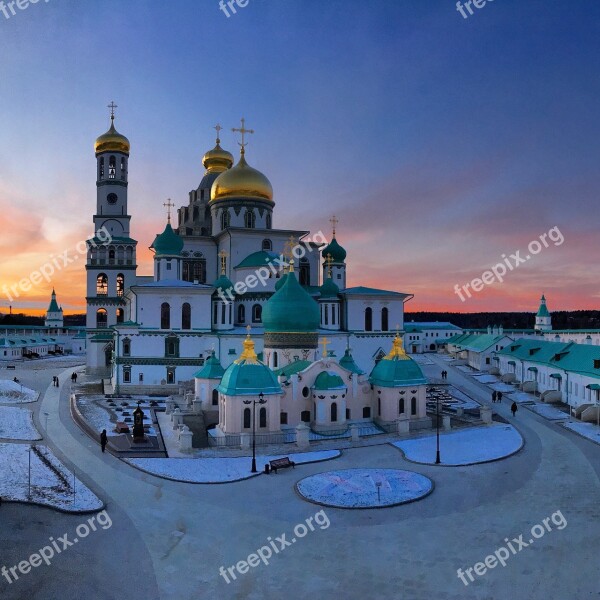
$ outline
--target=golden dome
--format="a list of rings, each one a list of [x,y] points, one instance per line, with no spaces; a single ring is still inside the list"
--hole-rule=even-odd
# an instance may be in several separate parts
[[[231,168],[234,160],[233,155],[229,152],[221,148],[219,138],[217,138],[216,146],[211,150],[205,153],[202,160],[204,166],[208,172],[222,172]]]
[[[223,172],[216,178],[212,186],[211,193],[211,202],[234,198],[256,199],[264,201],[273,202],[273,191],[271,183],[266,176],[259,171],[249,166],[245,159],[243,148],[239,162],[233,167]]]
[[[114,117],[111,117],[111,124],[110,128],[107,132],[96,139],[95,146],[95,153],[98,154],[104,152],[120,152],[129,155],[130,151],[130,142],[126,137],[116,131],[114,124]]]

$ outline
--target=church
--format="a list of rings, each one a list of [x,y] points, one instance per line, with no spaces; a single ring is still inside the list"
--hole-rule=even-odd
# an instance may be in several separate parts
[[[318,347],[325,339],[327,359],[336,363],[328,380],[340,377],[348,387],[348,405],[359,395],[348,375],[370,372],[385,357],[403,332],[404,306],[413,294],[361,286],[347,287],[347,253],[338,240],[337,219],[332,217],[330,239],[303,229],[276,229],[275,194],[268,177],[248,163],[248,136],[254,133],[242,119],[241,126],[231,130],[240,139],[238,160],[221,146],[221,126],[216,125],[216,145],[203,155],[203,170],[185,205],[177,210],[177,225],[171,222],[172,201],[165,202],[169,214],[163,231],[145,240],[154,254],[153,276],[137,274],[136,241],[132,236],[132,218],[128,211],[128,172],[131,148],[129,140],[115,129],[114,103],[110,105],[110,128],[95,141],[97,202],[93,218],[95,237],[88,241],[87,266],[87,371],[110,380],[114,390],[123,393],[175,393],[181,385],[192,385],[199,372],[224,372],[249,352],[245,345],[250,327],[252,339],[252,357],[272,373],[286,370],[288,379],[324,358]],[[305,386],[292,386],[294,394],[280,394],[282,403],[296,401]],[[219,382],[222,397],[227,395],[228,382]],[[111,240],[101,239],[100,232],[110,232]],[[277,201],[285,206],[285,191]],[[206,393],[212,405],[212,388]]]

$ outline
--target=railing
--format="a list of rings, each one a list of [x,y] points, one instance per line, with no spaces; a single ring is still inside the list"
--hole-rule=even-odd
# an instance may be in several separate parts
[[[238,433],[238,435],[228,435],[216,437],[214,436],[208,435],[208,439],[209,447],[241,446],[241,437]]]

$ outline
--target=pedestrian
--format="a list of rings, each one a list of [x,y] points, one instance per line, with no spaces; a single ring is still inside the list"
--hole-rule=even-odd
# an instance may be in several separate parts
[[[495,390],[492,394],[492,402],[495,403],[496,403],[497,397],[497,393]]]
[[[502,399],[503,395],[501,391],[498,391],[497,397],[497,401],[501,403],[502,401]]]
[[[516,402],[513,402],[511,406],[511,410],[514,418],[516,415],[516,413],[518,409]]]
[[[77,383],[77,373],[74,372],[74,382]]]
[[[445,371],[443,371],[442,370],[441,375],[442,381],[445,377]]]
[[[104,429],[101,434],[100,439],[102,451],[104,454],[107,441],[107,434],[106,429]]]
[[[52,381],[53,388],[54,387],[56,387],[56,376],[53,376]]]
[[[73,384],[75,380],[75,373],[73,372],[71,376],[71,380]]]

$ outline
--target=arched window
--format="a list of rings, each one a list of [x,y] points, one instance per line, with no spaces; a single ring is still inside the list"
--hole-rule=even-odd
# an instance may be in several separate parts
[[[213,389],[212,396],[212,404],[213,406],[217,406],[218,404],[218,398],[219,398],[217,389]]]
[[[182,305],[182,329],[191,329],[191,305],[187,302]]]
[[[299,275],[299,283],[302,285],[310,285],[310,264],[307,258],[300,258]]]
[[[389,316],[388,309],[389,308],[385,307],[381,309],[381,330],[384,331],[388,331],[389,329]]]
[[[115,156],[110,156],[109,160],[109,164],[108,175],[109,179],[115,179],[116,173],[116,160]]]
[[[117,275],[116,282],[116,293],[118,297],[120,297],[124,295],[124,276],[121,272]]]
[[[170,329],[170,305],[166,302],[161,304],[161,329]]]
[[[108,278],[106,274],[100,273],[97,277],[97,283],[96,292],[97,296],[106,296],[108,293]]]
[[[381,416],[381,398],[378,398],[378,416]]]
[[[126,159],[125,157],[121,157],[121,180],[125,181],[127,170]]]
[[[326,304],[324,306],[324,324],[327,325],[329,324],[329,306],[330,305]]]
[[[372,331],[372,309],[371,307],[367,307],[365,311],[365,331]]]
[[[243,429],[247,429],[251,427],[251,410],[250,408],[246,408],[244,409],[243,418]]]
[[[129,356],[131,351],[131,343],[129,339],[125,337],[122,342],[122,348],[123,356]]]
[[[278,355],[276,351],[274,351],[273,354],[273,368],[277,368],[278,366]]]
[[[272,227],[272,219],[271,214],[267,214],[266,217],[266,227],[267,229],[271,229]]]
[[[371,408],[367,406],[368,407],[363,407],[363,418],[371,418]]]
[[[259,412],[259,427],[262,428],[266,428],[267,426],[267,415],[266,408],[262,407]]]
[[[252,210],[246,210],[245,215],[245,227],[248,228],[255,228],[256,217],[254,211]]]
[[[252,319],[253,323],[260,323],[262,320],[262,306],[259,304],[254,304],[252,308]]]
[[[269,239],[264,239],[262,242],[262,250],[264,251],[268,251],[272,250],[272,241]]]
[[[230,218],[229,211],[226,209],[222,211],[221,218],[221,229],[223,230],[227,229],[230,225]]]
[[[123,323],[124,321],[124,311],[122,308],[118,308],[117,310],[116,308],[116,322],[119,323]]]
[[[99,180],[104,179],[104,168],[105,164],[104,161],[104,157],[100,157],[99,160]]]
[[[398,410],[399,414],[403,414],[405,411],[405,405],[404,398],[400,398],[399,401],[399,408]]]
[[[333,402],[331,405],[330,415],[331,417],[331,422],[337,422],[338,418],[337,402]]]
[[[115,252],[114,248],[110,248],[108,253],[109,265],[114,265],[115,263]]]
[[[238,307],[238,323],[244,323],[245,321],[245,306],[241,303]]]
[[[411,414],[413,415],[417,415],[417,401],[416,397],[412,397],[411,400]]]
[[[106,328],[107,326],[107,313],[106,309],[102,308],[101,308],[97,310],[96,317],[96,327],[99,328]]]

